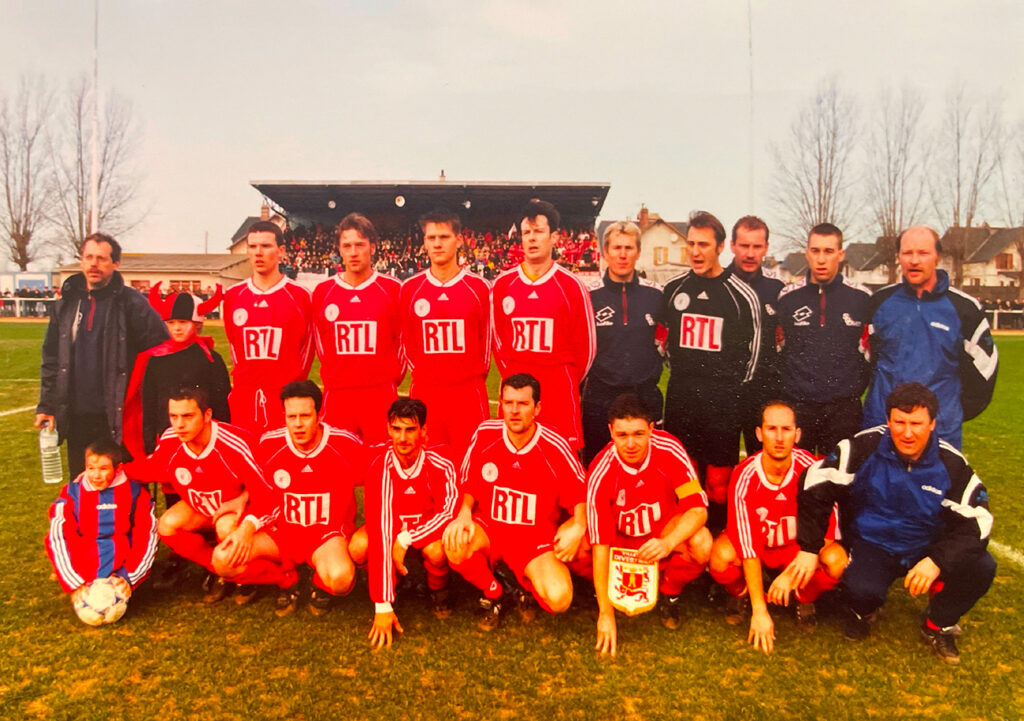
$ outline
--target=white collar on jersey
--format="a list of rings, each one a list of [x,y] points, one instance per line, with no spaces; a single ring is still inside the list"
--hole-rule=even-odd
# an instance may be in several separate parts
[[[269,295],[283,288],[289,282],[289,278],[287,276],[283,276],[280,281],[270,288],[265,290],[262,290],[255,286],[250,276],[245,282],[250,291],[259,295]]]
[[[190,449],[186,443],[182,443],[182,447],[185,453],[196,460],[200,460],[205,458],[211,454],[219,434],[220,425],[218,421],[212,419],[211,424],[211,432],[209,441],[206,447],[198,454],[194,454]]]
[[[511,440],[508,434],[508,427],[502,422],[502,437],[506,447],[513,455],[524,455],[532,450],[537,444],[543,432],[543,427],[539,422],[535,422],[536,430],[531,440],[524,446],[520,449],[517,449]]]
[[[127,477],[123,469],[117,471],[114,479],[107,487],[108,489],[116,487],[128,481]],[[93,492],[97,492],[97,490],[88,479],[88,478],[83,472],[82,479],[82,486],[88,491]]]
[[[303,451],[295,446],[289,431],[285,428],[285,438],[288,446],[292,453],[299,457],[306,458],[311,458],[317,456],[327,445],[329,438],[331,427],[324,423],[319,423],[323,433],[322,438],[315,448],[308,452]]]
[[[412,478],[418,476],[421,472],[425,462],[426,452],[421,448],[418,457],[410,469],[407,470],[402,468],[392,446],[389,451],[393,467],[400,477],[407,478]]]
[[[373,270],[370,276],[362,283],[356,286],[353,286],[343,280],[343,273],[341,272],[337,273],[334,278],[338,285],[347,290],[360,290],[364,289],[375,282],[379,274],[376,270]]]
[[[617,460],[625,472],[631,475],[637,475],[648,468],[653,449],[653,445],[649,443],[647,454],[643,462],[639,468],[634,468],[627,464],[619,454],[616,448],[614,452]]]
[[[556,273],[559,271],[559,266],[557,262],[553,262],[552,267],[540,277],[535,280],[531,280],[525,272],[521,262],[516,268],[520,280],[524,283],[530,285],[541,285],[551,278]]]
[[[773,490],[777,490],[786,486],[793,480],[795,465],[791,455],[791,461],[790,466],[784,478],[781,483],[775,484],[768,479],[765,473],[762,462],[763,456],[763,451],[759,451],[756,461],[754,461],[755,471],[757,473],[762,484],[768,488]]]
[[[463,279],[467,272],[466,268],[464,266],[457,274],[447,281],[443,282],[433,276],[430,268],[427,268],[424,272],[429,283],[437,287],[448,287],[456,284]]]

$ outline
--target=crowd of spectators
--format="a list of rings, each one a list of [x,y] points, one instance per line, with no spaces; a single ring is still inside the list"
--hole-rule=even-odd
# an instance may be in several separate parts
[[[288,239],[289,257],[283,272],[294,278],[298,273],[305,272],[335,274],[343,269],[337,245],[337,232],[319,225],[309,227],[301,226],[290,230]],[[515,266],[523,259],[519,238],[506,233],[463,229],[461,234],[463,245],[459,253],[460,265],[468,266],[470,271],[492,279],[505,269]],[[383,237],[377,243],[375,268],[404,280],[430,264],[422,245],[422,237],[418,230],[414,233],[400,237]],[[556,233],[554,254],[556,261],[573,271],[597,271],[599,266],[600,252],[594,231],[590,229],[578,229],[571,231],[561,230]]]
[[[1024,300],[1019,299],[989,300],[982,301],[983,308],[988,314],[994,328],[1005,330],[1009,329],[1018,330],[1024,330],[1024,307]],[[1001,312],[997,323],[993,317],[996,311]]]
[[[29,288],[20,288],[13,291],[9,289],[3,291],[0,295],[0,317],[48,317],[48,305],[47,301],[59,297],[59,289],[55,287],[31,287]],[[14,299],[21,299],[20,305]]]

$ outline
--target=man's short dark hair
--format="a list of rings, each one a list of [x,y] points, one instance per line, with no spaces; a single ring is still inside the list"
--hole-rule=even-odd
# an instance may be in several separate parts
[[[935,394],[923,384],[916,382],[911,382],[898,385],[889,393],[886,399],[886,417],[888,418],[894,408],[910,414],[914,409],[922,407],[927,408],[930,420],[934,420],[937,416],[939,403]]]
[[[503,394],[504,387],[509,387],[518,390],[527,387],[532,388],[533,399],[534,403],[540,402],[541,396],[541,387],[539,382],[533,375],[526,373],[517,373],[502,379],[499,390],[499,397]]]
[[[108,438],[100,438],[87,445],[84,452],[84,457],[87,458],[91,455],[109,458],[113,466],[116,467],[122,463],[124,454],[122,448],[112,440]]]
[[[425,426],[427,417],[427,408],[424,402],[418,399],[405,397],[396,399],[389,408],[387,415],[389,424],[400,418],[409,419],[415,418],[420,426]]]
[[[323,396],[321,390],[313,381],[307,380],[297,380],[286,384],[280,393],[280,398],[282,405],[287,398],[310,398],[313,400],[316,412],[319,413],[321,409]]]
[[[617,396],[608,407],[607,416],[609,424],[619,419],[641,419],[650,424],[654,417],[651,411],[635,393],[624,393]]]
[[[183,386],[175,390],[168,396],[168,400],[178,401],[191,400],[195,401],[200,411],[204,413],[211,408],[208,392],[203,388],[198,386]]]
[[[763,425],[764,419],[764,412],[771,407],[783,407],[789,409],[793,414],[795,423],[799,426],[799,424],[796,420],[796,411],[792,404],[787,401],[779,399],[771,399],[762,404],[759,417],[760,421],[759,425]]]
[[[742,228],[748,231],[752,231],[763,230],[765,234],[765,242],[768,243],[770,231],[766,223],[759,217],[752,215],[746,215],[737,220],[732,229],[731,236],[731,243],[737,242],[737,234],[739,229]]]
[[[275,241],[278,246],[285,245],[285,240],[284,233],[279,225],[269,220],[261,220],[252,224],[247,231],[247,237],[254,233],[272,233],[275,237]]]
[[[80,253],[83,251],[86,244],[91,241],[97,243],[107,243],[111,249],[110,255],[112,263],[120,263],[122,253],[122,249],[119,243],[112,236],[102,233],[97,232],[91,234],[84,238],[80,248]]]
[[[379,235],[373,223],[364,215],[360,213],[354,212],[345,216],[340,222],[337,229],[339,237],[346,230],[355,230],[361,236],[374,245],[378,242]]]
[[[726,237],[726,233],[724,227],[719,219],[709,212],[703,211],[697,211],[691,217],[689,221],[689,229],[712,229],[716,240],[716,246],[724,243]]]
[[[441,208],[437,208],[419,217],[418,221],[421,231],[425,232],[427,223],[442,224],[449,224],[454,234],[457,235],[461,232],[462,226],[459,216],[455,213],[446,209]]]
[[[519,214],[519,224],[525,219],[532,220],[539,216],[543,216],[548,220],[549,229],[553,232],[559,228],[561,220],[560,215],[554,205],[549,202],[537,199],[531,199]]]
[[[828,236],[833,236],[838,238],[838,246],[841,250],[844,238],[842,231],[836,226],[834,224],[825,222],[816,225],[808,232],[808,242],[811,235]]]

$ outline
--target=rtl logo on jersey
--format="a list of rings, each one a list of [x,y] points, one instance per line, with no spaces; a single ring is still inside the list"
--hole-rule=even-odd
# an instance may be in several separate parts
[[[462,353],[466,351],[465,336],[465,319],[423,319],[422,324],[424,354]]]
[[[337,354],[342,355],[372,355],[376,353],[377,321],[338,321],[334,323],[335,333],[335,343]]]
[[[796,518],[793,516],[784,516],[777,522],[765,519],[762,522],[762,531],[766,539],[766,545],[772,548],[781,547],[789,544],[795,541],[796,537]]]
[[[683,313],[680,318],[680,326],[679,347],[714,352],[722,351],[722,330],[724,323],[722,317],[708,316],[699,314]]]
[[[536,495],[500,486],[495,486],[492,493],[491,516],[494,520],[508,524],[525,525],[534,525],[536,521]]]
[[[187,489],[189,505],[202,515],[213,517],[221,505],[221,501],[222,495],[220,490],[205,492],[192,489]]]
[[[329,493],[313,494],[298,494],[285,492],[283,496],[283,515],[286,522],[295,525],[307,527],[317,525],[323,525],[329,522],[330,502]]]
[[[641,537],[651,535],[653,524],[661,519],[660,501],[653,504],[641,504],[630,510],[619,512],[618,527],[622,534],[633,537]]]
[[[523,351],[549,353],[553,352],[554,322],[553,318],[511,318],[513,337],[512,342],[513,350],[519,352]]]
[[[282,339],[282,329],[278,327],[264,326],[242,327],[242,336],[245,359],[250,360],[278,360]]]

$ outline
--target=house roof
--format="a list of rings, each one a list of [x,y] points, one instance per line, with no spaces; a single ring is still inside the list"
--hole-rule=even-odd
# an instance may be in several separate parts
[[[242,272],[237,266],[248,263],[247,256],[236,254],[175,254],[153,253],[123,253],[119,268],[120,272],[171,272],[218,273],[235,277],[235,271]],[[70,263],[57,268],[63,272],[74,272],[80,269],[79,263]],[[238,277],[246,278],[249,274],[247,267],[244,274]]]
[[[260,221],[260,216],[248,216],[241,224],[232,236],[231,239],[230,246],[234,246],[238,241],[247,236],[249,228],[256,222]]]
[[[1015,242],[1024,232],[1024,227],[1018,228],[1000,228],[992,229],[992,233],[979,244],[967,258],[966,263],[986,263],[1005,250]]]
[[[794,277],[802,275],[807,272],[808,266],[804,252],[793,252],[786,255],[784,260],[780,264],[790,275]]]
[[[884,258],[874,243],[865,243],[850,243],[846,245],[845,259],[850,268],[857,271],[869,271],[873,270],[884,263]]]

